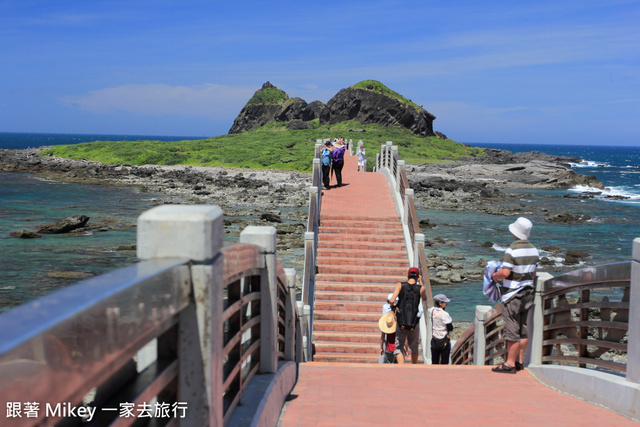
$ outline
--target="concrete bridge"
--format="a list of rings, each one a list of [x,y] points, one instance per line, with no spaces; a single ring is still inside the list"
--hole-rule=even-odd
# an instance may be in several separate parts
[[[0,315],[0,426],[96,425],[178,425],[182,426],[263,425],[371,425],[390,424],[493,425],[546,423],[552,425],[635,425],[640,419],[640,241],[635,239],[632,261],[591,268],[556,277],[541,273],[537,285],[535,309],[529,321],[533,331],[526,369],[514,375],[494,374],[488,365],[499,363],[504,354],[501,324],[501,305],[477,307],[475,324],[457,341],[452,357],[455,366],[430,366],[430,325],[422,316],[420,365],[391,366],[378,364],[380,334],[377,325],[382,302],[411,265],[419,268],[429,287],[423,235],[419,232],[412,195],[397,149],[389,142],[381,147],[374,173],[357,173],[354,155],[345,157],[343,187],[322,191],[319,158],[314,159],[302,286],[296,296],[296,270],[283,269],[277,260],[275,227],[246,227],[238,244],[222,247],[223,214],[216,206],[160,206],[144,213],[138,220],[138,255],[142,262],[71,286]]]

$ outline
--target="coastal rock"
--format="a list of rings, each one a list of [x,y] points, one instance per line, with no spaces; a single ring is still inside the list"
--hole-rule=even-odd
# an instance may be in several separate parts
[[[569,250],[565,253],[567,257],[572,257],[580,259],[582,259],[590,257],[590,256],[591,255],[586,252],[578,250]]]
[[[294,130],[314,128],[309,122],[318,118],[325,105],[319,101],[315,101],[310,104],[300,98],[291,98],[283,91],[277,88],[267,81],[253,96],[247,103],[236,118],[228,134],[240,133],[253,130],[270,122],[291,122],[288,127]]]
[[[13,237],[26,239],[39,238],[43,237],[42,234],[31,231],[25,230],[21,230],[19,231],[11,232],[9,236]]]
[[[363,124],[375,123],[385,126],[398,126],[406,128],[415,134],[423,136],[436,136],[433,130],[433,122],[436,117],[423,108],[418,108],[397,98],[374,91],[379,86],[371,84],[368,88],[355,88],[351,87],[340,90],[327,104],[320,117],[320,125],[330,125],[346,121],[357,121]]]
[[[570,224],[571,223],[579,223],[586,222],[592,218],[588,215],[574,215],[567,213],[560,213],[546,218],[546,221],[552,223]]]
[[[67,233],[85,226],[90,218],[84,215],[76,215],[67,218],[61,221],[55,223],[42,226],[37,228],[37,232],[44,234],[60,234]]]

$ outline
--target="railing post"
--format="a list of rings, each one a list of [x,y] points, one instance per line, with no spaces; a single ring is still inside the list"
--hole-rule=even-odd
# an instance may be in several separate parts
[[[627,363],[626,380],[635,383],[640,383],[640,238],[636,238],[633,242],[631,269],[629,312],[629,322],[627,352]]]
[[[476,306],[474,325],[475,325],[474,338],[474,365],[485,365],[486,340],[486,336],[484,324],[485,315],[492,310],[492,306]]]
[[[525,361],[522,362],[527,365],[542,365],[542,348],[544,320],[543,314],[544,308],[542,302],[542,295],[544,282],[553,277],[550,273],[542,272],[537,275],[536,286],[533,309],[529,311],[528,328],[530,338],[527,351],[525,353]]]
[[[385,163],[383,166],[390,170],[391,170],[391,153],[392,141],[387,141],[385,145]]]
[[[302,309],[298,312],[304,314],[304,330],[305,336],[303,340],[305,353],[305,360],[311,360],[312,356],[312,350],[311,345],[313,338],[313,326],[312,309],[314,302],[316,263],[316,234],[313,232],[306,232],[304,237],[305,239],[305,266],[305,270],[309,275],[303,279]],[[306,259],[308,253],[310,259]],[[307,264],[312,262],[312,266]]]
[[[420,263],[420,253],[424,251],[425,239],[424,234],[420,233],[416,233],[414,236],[414,250],[413,262],[412,266],[418,267]],[[427,268],[427,265],[422,267]]]
[[[409,208],[410,204],[409,202],[409,198],[413,198],[414,194],[414,190],[412,189],[405,189],[404,200],[402,216],[402,223],[406,225],[407,223],[408,225]]]
[[[401,184],[402,170],[403,170],[405,165],[405,161],[403,160],[398,160],[397,165],[396,175],[395,180],[396,178],[396,192],[400,192],[401,188]]]
[[[179,339],[179,400],[189,402],[191,410],[186,412],[188,419],[184,419],[185,425],[221,425],[223,418],[222,396],[223,392],[222,363],[223,317],[223,261],[220,252],[223,245],[223,212],[219,207],[208,205],[162,205],[146,211],[138,218],[137,243],[137,256],[143,260],[162,258],[187,258],[195,262],[191,269],[195,306],[186,309],[180,314]]]
[[[308,188],[310,197],[309,202],[310,206],[313,206],[312,199],[316,199],[316,202],[318,217],[311,218],[311,215],[307,220],[313,222],[313,228],[314,232],[317,231],[317,227],[319,219],[319,214],[321,207],[321,199],[322,201],[321,193],[318,186],[312,186]],[[319,185],[323,185],[320,182]],[[314,159],[314,161],[316,160],[318,159]]]
[[[261,271],[260,336],[260,373],[275,373],[277,369],[277,347],[278,343],[277,326],[277,291],[276,228],[272,226],[248,226],[240,234],[240,243],[249,243],[260,247],[260,252],[264,257],[266,268]]]
[[[296,316],[296,270],[288,267],[285,271],[287,282],[288,294],[285,316],[285,341],[284,358],[288,361],[296,361],[296,353],[295,342],[297,333]]]

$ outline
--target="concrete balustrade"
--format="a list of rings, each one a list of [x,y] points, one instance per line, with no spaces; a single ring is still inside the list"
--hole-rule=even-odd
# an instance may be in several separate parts
[[[173,426],[276,425],[284,401],[297,380],[297,363],[303,358],[303,331],[295,296],[296,270],[283,270],[276,259],[276,231],[274,227],[248,227],[240,235],[241,244],[223,247],[223,213],[219,207],[204,205],[164,205],[145,212],[138,218],[138,264],[95,277],[0,314],[0,399],[4,408],[11,402],[38,402],[43,408],[30,422],[55,424],[70,415],[45,413],[44,405],[68,404],[77,406],[93,388],[94,401],[88,405],[94,410],[96,425],[106,425],[117,420],[118,412],[106,411],[123,400],[137,405],[151,405],[154,400],[182,405],[174,415]],[[23,419],[3,418],[2,425],[22,425]],[[234,286],[234,303],[226,308],[222,303],[232,297],[229,286]],[[253,300],[260,305],[259,317],[252,309]],[[259,288],[260,292],[243,296],[243,292]],[[249,353],[244,354],[244,340],[250,343]],[[278,332],[278,323],[284,323],[284,331]],[[242,325],[244,316],[249,319],[246,328]],[[247,375],[243,365],[250,367]]]

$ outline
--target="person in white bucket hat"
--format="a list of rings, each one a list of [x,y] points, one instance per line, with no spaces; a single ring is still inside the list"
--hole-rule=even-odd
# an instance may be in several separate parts
[[[507,227],[516,240],[509,246],[501,260],[502,268],[491,275],[495,282],[501,282],[502,294],[504,329],[504,334],[507,350],[507,358],[504,363],[492,369],[493,372],[514,374],[524,368],[524,355],[528,342],[527,320],[529,311],[533,304],[537,266],[539,262],[539,253],[535,246],[528,241],[532,227],[531,220],[521,217]]]

